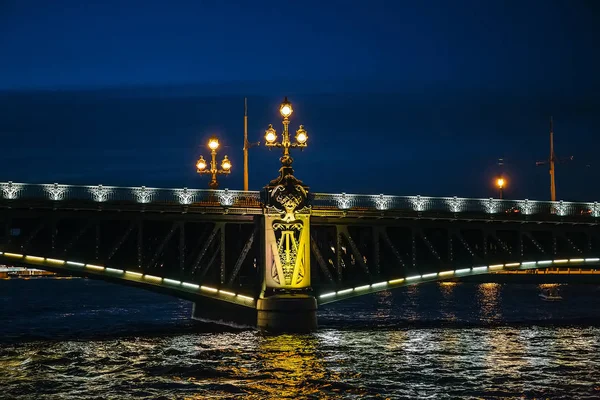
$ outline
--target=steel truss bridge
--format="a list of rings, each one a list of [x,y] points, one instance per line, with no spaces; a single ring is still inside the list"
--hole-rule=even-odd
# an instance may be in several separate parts
[[[216,305],[256,311],[256,303],[263,289],[264,253],[261,249],[265,203],[258,191],[204,190],[183,188],[163,189],[144,187],[85,186],[0,182],[0,264],[30,267],[90,277],[148,289],[191,300],[208,311]],[[313,294],[320,305],[366,294],[410,285],[482,274],[555,268],[575,269],[582,273],[594,273],[600,264],[600,207],[598,203],[554,202],[443,197],[335,194],[309,193],[310,215],[310,259]]]

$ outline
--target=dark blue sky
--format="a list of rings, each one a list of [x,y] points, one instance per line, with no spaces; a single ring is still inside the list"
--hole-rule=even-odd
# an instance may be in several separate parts
[[[0,0],[0,132],[4,149],[0,180],[72,183],[207,187],[207,177],[196,177],[193,165],[198,155],[209,153],[202,145],[212,132],[220,135],[235,169],[221,187],[242,188],[243,97],[249,97],[251,139],[260,140],[269,121],[280,128],[277,106],[285,94],[294,102],[293,128],[302,122],[309,132],[309,148],[295,155],[296,174],[316,191],[475,196],[492,196],[491,178],[497,173],[496,158],[505,157],[510,197],[548,198],[548,171],[534,163],[548,156],[548,118],[554,114],[558,156],[574,156],[573,163],[557,166],[557,196],[566,200],[600,199],[599,177],[600,77],[599,44],[600,4],[594,1],[321,1],[284,2],[268,1],[60,1]],[[251,188],[258,189],[277,174],[279,154],[259,146],[251,152]]]

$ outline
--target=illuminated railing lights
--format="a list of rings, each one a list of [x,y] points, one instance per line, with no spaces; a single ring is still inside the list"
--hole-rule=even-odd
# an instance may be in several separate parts
[[[570,259],[569,262],[573,263],[577,263],[584,262],[584,259],[582,258],[579,258],[575,259]]]
[[[86,264],[85,267],[91,269],[100,270],[104,270],[104,268],[105,267],[96,265],[90,264]]]
[[[337,292],[338,295],[342,295],[350,293],[355,289],[349,288],[351,289],[345,289]]]
[[[456,274],[467,273],[471,271],[471,269],[469,268],[463,268],[465,269],[461,269],[455,270],[455,272]]]
[[[65,264],[65,261],[63,260],[58,259],[46,258],[46,262],[50,263],[59,264]]]
[[[254,298],[247,296],[239,294],[237,294],[237,298],[238,297],[244,300],[250,301],[254,301]]]
[[[421,276],[420,275],[416,275],[414,276],[406,277],[405,280],[408,281],[416,280],[421,278]]]
[[[452,270],[447,271],[439,272],[438,276],[446,276],[454,274],[454,271]]]
[[[200,289],[204,291],[212,292],[213,293],[217,293],[219,290],[215,288],[204,286],[200,286]]]
[[[124,273],[124,271],[120,269],[108,268],[109,267],[105,268],[107,272],[117,273],[120,274]]]
[[[511,263],[505,264],[505,267],[515,267],[520,266],[520,263],[516,262],[517,263]]]
[[[428,274],[422,275],[421,278],[423,279],[427,279],[435,277],[437,277],[438,274],[436,273],[430,273]]]
[[[503,269],[504,265],[502,264],[498,264],[496,265],[490,265],[489,268],[491,270]]]
[[[162,280],[166,283],[168,283],[176,285],[180,285],[181,283],[181,281],[174,280],[172,279],[165,278]]]
[[[183,281],[182,286],[193,289],[197,289],[196,290],[200,288],[200,285],[195,284],[186,282],[184,282]]]
[[[41,257],[26,255],[25,258],[27,260],[39,262],[43,262],[45,258]]]
[[[371,287],[374,288],[383,287],[388,285],[388,282],[380,282],[378,283],[372,284]]]
[[[236,295],[237,294],[228,291],[220,290],[219,289],[219,294],[223,294],[223,295],[235,297]]]
[[[600,260],[600,258],[587,258],[586,257],[585,262],[599,262]]]
[[[66,264],[79,267],[83,267],[86,265],[83,263],[71,261],[67,261]]]
[[[544,261],[540,261],[536,262],[540,265],[543,265],[552,264],[552,260],[542,260]]]
[[[370,288],[370,285],[363,285],[365,286],[360,286],[353,289],[356,291],[361,291],[366,290]]]
[[[24,257],[24,255],[23,254],[11,253],[5,252],[4,255],[9,257],[20,258]]]
[[[126,276],[127,275],[130,275],[138,277],[142,277],[143,275],[144,274],[132,271],[125,271]]]
[[[480,272],[485,271],[489,268],[486,266],[483,266],[479,267],[473,267],[472,270],[474,272]]]
[[[537,262],[535,261],[530,261],[526,262],[522,262],[521,265],[521,266],[525,266],[536,265]]]
[[[398,278],[400,279],[396,279],[388,281],[389,284],[392,285],[401,283],[405,281],[405,279],[403,278]]]
[[[336,295],[336,292],[332,292],[324,294],[323,294],[318,297],[322,298],[327,298],[332,297]]]
[[[552,261],[556,264],[565,263],[566,263],[570,260],[566,259],[559,259],[557,260]]]

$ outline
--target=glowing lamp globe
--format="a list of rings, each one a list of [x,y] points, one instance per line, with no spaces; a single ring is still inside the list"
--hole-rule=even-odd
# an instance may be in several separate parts
[[[223,160],[221,165],[223,170],[225,171],[229,171],[231,168],[231,163],[227,156],[225,156]]]
[[[207,165],[205,161],[202,156],[198,159],[196,166],[197,168],[197,170],[202,171],[206,168]]]
[[[219,142],[217,138],[214,137],[210,139],[208,145],[211,150],[216,150],[219,146]]]
[[[304,129],[302,125],[301,125],[299,129],[297,130],[296,135],[296,141],[300,144],[305,144],[308,138],[306,130]]]
[[[281,115],[285,118],[288,118],[292,113],[293,112],[292,105],[288,100],[286,96],[284,100],[281,104],[280,107],[280,111]]]
[[[265,140],[269,143],[273,143],[276,141],[277,137],[276,132],[272,126],[271,124],[270,124],[268,129],[265,132]]]

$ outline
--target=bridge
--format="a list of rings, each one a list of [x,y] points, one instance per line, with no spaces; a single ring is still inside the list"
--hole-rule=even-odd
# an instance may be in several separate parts
[[[289,149],[295,146],[289,139],[288,119],[284,112],[283,158],[279,176],[259,191],[178,188],[122,187],[98,185],[36,184],[0,182],[0,264],[34,268],[89,277],[164,293],[194,302],[193,318],[231,319],[269,330],[310,330],[316,328],[316,309],[328,303],[404,286],[480,275],[554,269],[589,274],[597,273],[600,263],[600,203],[583,202],[483,199],[444,197],[312,193],[307,186],[294,176]],[[276,140],[274,130],[269,127],[267,140]],[[305,144],[307,136],[302,127],[299,131]]]

